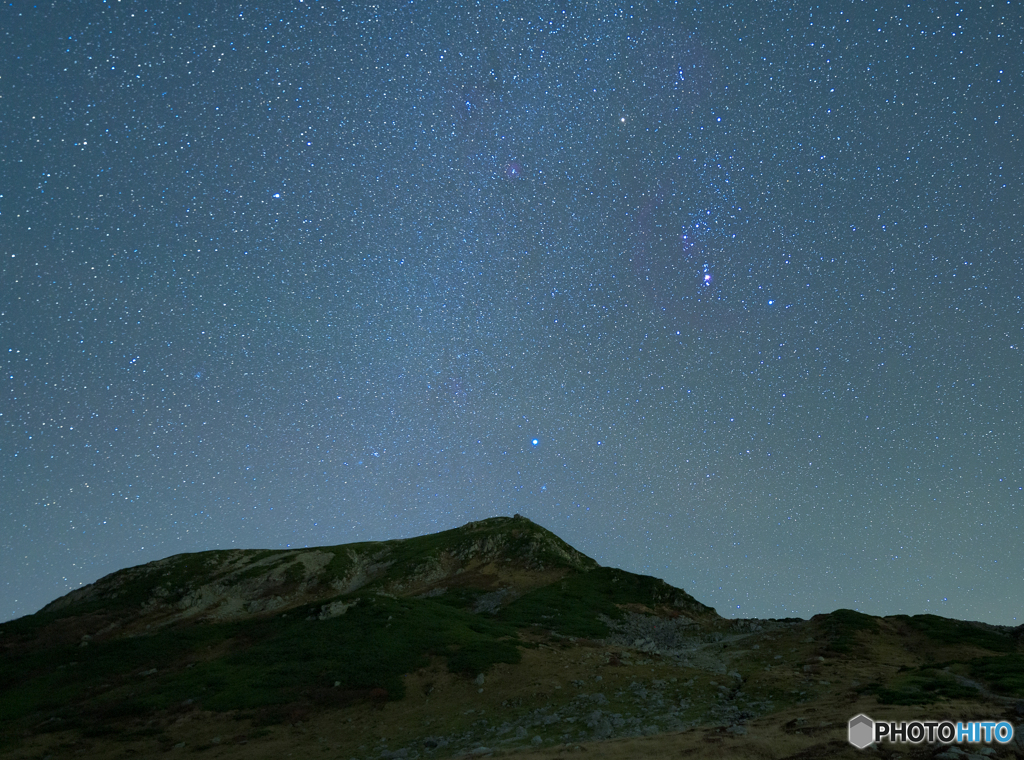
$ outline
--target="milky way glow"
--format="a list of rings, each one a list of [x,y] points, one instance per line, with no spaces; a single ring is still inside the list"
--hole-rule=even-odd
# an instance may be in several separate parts
[[[604,564],[666,579],[728,615],[806,618],[842,607],[876,614],[923,613],[1015,624],[1024,590],[1024,432],[1024,288],[1019,14],[1014,6],[814,4],[619,4],[481,3],[179,5],[122,3],[8,4],[0,12],[7,65],[0,80],[0,616],[17,617],[114,570],[186,551],[340,544],[424,534],[495,515],[524,514]]]

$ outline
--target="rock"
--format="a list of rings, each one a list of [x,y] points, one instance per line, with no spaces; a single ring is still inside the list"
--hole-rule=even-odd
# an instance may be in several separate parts
[[[612,633],[605,641],[618,646],[626,646],[639,651],[654,654],[664,655],[693,644],[693,632],[687,629],[693,628],[694,622],[683,616],[670,620],[665,620],[656,616],[630,612],[623,619],[615,620],[602,615],[598,617],[609,627]]]
[[[726,731],[733,734],[740,735],[746,735],[747,731],[746,727],[742,725],[732,725],[727,728]]]
[[[261,612],[272,611],[285,605],[285,600],[280,596],[276,596],[250,600],[244,603],[243,608],[246,612],[253,614]]]
[[[359,600],[357,599],[351,602],[337,601],[322,606],[318,618],[320,620],[325,620],[344,615],[350,609],[357,605]]]
[[[594,739],[604,739],[608,738],[612,735],[613,731],[611,720],[603,714],[601,710],[595,710],[588,715],[586,724],[593,732]]]
[[[520,740],[525,739],[528,734],[527,729],[523,726],[517,726],[515,733],[515,739]]]
[[[494,751],[485,746],[478,746],[470,751],[470,755],[477,756],[481,756],[490,754]]]
[[[535,745],[539,745],[543,743],[542,739],[539,735],[535,735],[531,740],[531,744]]]
[[[479,686],[483,686],[485,682],[485,676],[483,673],[479,673],[474,680],[474,683]]]
[[[473,612],[477,614],[485,613],[496,614],[504,605],[513,600],[516,596],[512,589],[506,588],[501,588],[496,591],[487,593],[480,596],[476,601],[472,609]]]

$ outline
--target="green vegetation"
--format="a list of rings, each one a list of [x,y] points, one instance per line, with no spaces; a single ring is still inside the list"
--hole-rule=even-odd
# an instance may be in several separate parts
[[[225,626],[185,626],[151,636],[116,639],[82,648],[70,645],[33,649],[25,654],[8,653],[0,662],[0,681],[8,687],[0,695],[0,714],[6,718],[18,718],[32,713],[55,710],[82,701],[104,683],[111,689],[126,683],[143,682],[137,674],[156,667],[166,667],[193,652],[200,652],[222,642],[232,632]]]
[[[20,639],[30,638],[36,634],[38,630],[58,619],[72,613],[61,611],[42,611],[10,621],[0,623],[0,641],[7,642]],[[80,614],[77,606],[73,614]],[[0,668],[3,668],[3,660],[0,658]]]
[[[351,568],[353,563],[350,551],[357,551],[361,547],[371,546],[371,544],[363,543],[361,544],[353,544],[327,548],[326,550],[331,552],[333,556],[324,570],[324,576],[327,583],[345,578]]]
[[[946,645],[962,645],[973,646],[996,652],[1015,652],[1017,648],[1015,641],[1008,635],[968,622],[949,619],[929,614],[912,616],[898,615],[893,618],[903,622],[913,629],[922,633],[934,642]]]
[[[518,626],[540,625],[562,635],[595,638],[602,638],[608,635],[608,628],[597,616],[601,614],[613,619],[620,619],[623,613],[617,604],[642,604],[652,608],[660,605],[673,604],[678,597],[686,600],[688,614],[707,614],[712,610],[692,599],[679,590],[654,577],[636,575],[614,568],[599,568],[592,571],[573,575],[551,585],[536,589],[511,603],[497,615],[500,620]]]
[[[972,699],[980,696],[976,688],[959,684],[950,674],[929,666],[914,668],[903,671],[885,685],[875,683],[863,688],[862,691],[875,694],[880,704],[889,705],[913,705],[930,704],[946,699]]]
[[[408,539],[350,544],[322,549],[335,555],[323,571],[326,583],[346,578],[353,566],[353,554],[385,566],[383,574],[366,588],[377,588],[434,566],[443,553],[467,562],[482,552],[534,567],[566,567],[590,569],[598,564],[581,554],[549,531],[529,521],[510,518],[492,518],[455,529]]]
[[[472,609],[479,598],[486,592],[485,590],[468,586],[448,587],[443,595],[434,597],[435,601],[441,604],[467,610]]]
[[[854,651],[854,647],[857,642],[857,633],[863,631],[877,634],[879,630],[877,618],[849,609],[840,609],[824,616],[818,616],[814,619],[823,629],[828,641],[827,649],[833,653],[848,654]]]
[[[361,597],[359,603],[342,616],[323,621],[306,619],[318,607],[248,624],[244,635],[254,643],[196,669],[195,677],[214,694],[201,700],[206,708],[220,710],[251,707],[293,701],[310,689],[328,687],[347,692],[386,690],[389,699],[400,699],[404,693],[402,676],[428,664],[429,654],[445,657],[452,672],[471,673],[486,672],[494,662],[519,662],[515,629],[428,600]]]
[[[968,663],[969,671],[972,676],[986,681],[995,692],[1009,696],[1024,698],[1024,655],[1018,654],[1011,655],[975,658]]]
[[[256,564],[271,556],[285,552],[282,551],[276,551],[265,550],[256,553],[249,558],[248,567],[240,572],[233,574],[229,581],[232,586],[250,578],[255,578],[268,574],[275,566],[279,565],[281,560],[263,564]]]
[[[199,553],[178,555],[158,563],[121,571],[113,576],[113,593],[103,597],[102,602],[95,602],[88,606],[110,610],[139,607],[153,597],[156,589],[162,589],[165,594],[162,598],[167,603],[176,603],[193,587],[206,582],[212,570],[219,568],[231,552],[224,550],[218,550]],[[80,614],[83,610],[83,605],[73,605],[63,615]]]
[[[285,570],[284,577],[285,582],[296,584],[301,583],[306,578],[306,572],[304,564],[300,561],[296,561],[288,565]]]
[[[73,706],[71,717],[88,723],[142,715],[191,700],[212,711],[254,708],[304,701],[336,703],[369,698],[400,699],[405,691],[402,676],[428,664],[430,654],[445,658],[452,672],[471,674],[487,671],[494,662],[518,663],[520,656],[514,627],[433,601],[372,596],[363,598],[343,616],[321,621],[316,618],[320,604],[293,610],[285,615],[228,624],[197,624],[172,627],[151,635],[97,642],[83,648],[76,646],[42,649],[0,659],[0,681],[7,686],[0,697],[0,715],[9,720],[32,716],[35,723]]]

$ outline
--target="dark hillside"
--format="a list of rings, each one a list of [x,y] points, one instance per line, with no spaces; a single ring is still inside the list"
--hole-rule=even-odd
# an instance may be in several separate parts
[[[751,745],[727,756],[765,757],[754,736],[771,737],[772,757],[821,756],[820,736],[831,735],[829,757],[845,747],[842,731],[850,714],[925,708],[1015,719],[1024,696],[1024,649],[1020,630],[921,615],[881,618],[846,609],[804,620],[727,620],[683,591],[659,579],[601,566],[541,526],[518,516],[494,518],[416,538],[303,549],[214,551],[181,555],[117,572],[53,602],[38,613],[0,625],[0,754],[20,758],[75,755],[107,759],[186,748],[217,751],[217,757],[278,757],[299,746],[305,756],[331,744],[345,757],[369,758],[465,755],[485,745],[513,749],[588,741],[594,755],[617,750],[604,739],[659,736],[685,745],[693,729],[706,732],[701,742],[738,741],[751,730]],[[304,745],[308,725],[320,735],[315,746]]]

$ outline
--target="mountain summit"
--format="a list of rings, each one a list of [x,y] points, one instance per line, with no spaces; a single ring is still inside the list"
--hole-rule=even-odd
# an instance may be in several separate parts
[[[101,612],[117,616],[117,628],[132,630],[192,621],[218,622],[239,621],[322,602],[321,616],[334,616],[355,603],[354,595],[383,594],[399,597],[436,598],[448,596],[469,602],[474,611],[494,613],[527,594],[560,581],[604,570],[597,563],[552,533],[521,515],[476,521],[452,530],[414,538],[292,550],[228,550],[178,555],[111,574],[46,605],[41,615]],[[715,613],[678,589],[656,582],[650,588],[659,603],[667,603],[700,619]]]

